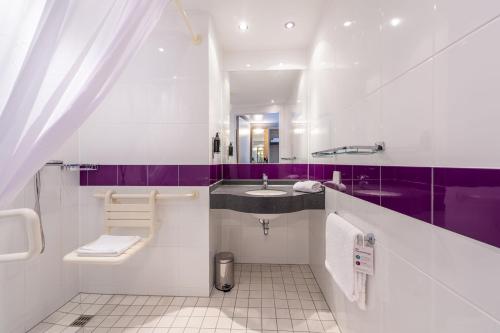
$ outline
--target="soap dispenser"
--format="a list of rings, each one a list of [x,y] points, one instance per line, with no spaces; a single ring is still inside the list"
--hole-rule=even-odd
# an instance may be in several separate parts
[[[218,131],[213,139],[212,146],[212,156],[213,156],[218,153],[220,153],[220,139]]]

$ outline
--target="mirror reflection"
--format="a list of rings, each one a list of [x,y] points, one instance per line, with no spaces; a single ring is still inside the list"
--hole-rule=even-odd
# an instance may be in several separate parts
[[[241,164],[254,163],[305,163],[307,159],[307,139],[306,112],[304,74],[302,70],[270,70],[268,71],[239,71],[229,73],[231,110],[230,115],[230,141],[235,143],[235,150],[236,162]]]

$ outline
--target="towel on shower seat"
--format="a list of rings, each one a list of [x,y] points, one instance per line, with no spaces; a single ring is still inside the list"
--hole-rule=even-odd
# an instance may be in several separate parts
[[[122,254],[131,247],[141,240],[141,237],[137,236],[127,236],[105,235],[101,235],[98,239],[77,249],[76,251],[79,256],[111,257],[118,256]]]
[[[357,245],[358,237],[363,238],[363,232],[335,213],[328,214],[326,223],[325,266],[339,287],[350,302],[356,302],[360,309],[364,310],[366,305],[366,274],[355,271],[353,258],[354,252],[354,247]]]
[[[322,190],[322,186],[320,182],[307,180],[309,181],[304,181],[298,182],[293,185],[293,190],[302,192],[313,193],[319,192]]]

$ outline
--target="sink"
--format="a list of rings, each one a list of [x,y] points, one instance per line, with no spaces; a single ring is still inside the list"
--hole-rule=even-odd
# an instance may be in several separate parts
[[[250,195],[259,196],[275,196],[287,194],[287,192],[278,190],[268,189],[260,189],[258,190],[254,190],[246,191],[245,193]]]

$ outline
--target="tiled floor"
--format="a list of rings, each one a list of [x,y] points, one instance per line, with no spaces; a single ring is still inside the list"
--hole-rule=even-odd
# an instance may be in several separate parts
[[[101,333],[106,332],[151,333],[239,333],[315,332],[337,333],[339,330],[308,265],[235,264],[235,287],[227,294],[214,289],[210,297],[181,297],[79,294],[70,301],[31,330],[30,333],[55,332]],[[83,328],[68,326],[81,314],[94,316]]]

